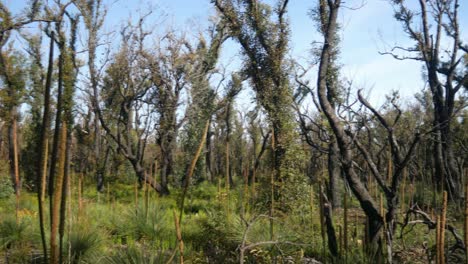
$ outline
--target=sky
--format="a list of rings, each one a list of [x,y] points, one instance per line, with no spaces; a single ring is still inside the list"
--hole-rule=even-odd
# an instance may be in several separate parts
[[[422,63],[413,61],[398,61],[387,55],[378,54],[395,45],[408,46],[412,43],[404,34],[400,25],[393,17],[393,9],[388,0],[353,0],[346,2],[339,18],[341,27],[340,35],[341,43],[341,51],[339,61],[342,66],[342,77],[352,80],[355,88],[364,88],[374,103],[379,104],[384,102],[386,94],[390,94],[394,90],[398,90],[403,100],[410,100],[415,93],[420,91],[424,86],[422,78]],[[152,8],[154,12],[154,29],[163,31],[169,24],[188,31],[197,32],[207,27],[209,17],[216,14],[210,0],[158,0],[146,1],[105,0],[109,9],[104,31],[118,30],[122,22],[130,18],[134,18]],[[291,33],[290,51],[291,57],[303,63],[311,61],[311,49],[313,41],[320,41],[321,37],[316,32],[314,22],[310,19],[308,12],[317,2],[313,0],[290,0],[288,8]],[[233,40],[225,45],[221,63],[234,65],[238,64],[239,47]],[[462,14],[468,14],[468,1],[460,0],[460,24],[462,40],[468,41],[468,17]],[[27,5],[27,0],[3,0],[15,14]],[[252,92],[246,91],[242,97],[252,97]],[[268,3],[275,3],[275,0],[264,0]],[[314,67],[312,71],[316,71],[318,67]],[[311,82],[314,83],[313,76]]]

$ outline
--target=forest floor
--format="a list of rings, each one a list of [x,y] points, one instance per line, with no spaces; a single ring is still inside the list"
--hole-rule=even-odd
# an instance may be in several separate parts
[[[323,240],[317,198],[312,192],[305,195],[304,199],[297,200],[288,213],[277,212],[272,219],[267,208],[252,197],[252,189],[243,185],[228,192],[219,186],[203,183],[190,189],[187,196],[180,225],[184,245],[183,256],[185,263],[239,263],[240,252],[244,251],[244,263],[332,263],[332,258]],[[170,196],[160,197],[152,190],[140,189],[131,184],[111,183],[103,193],[98,193],[93,186],[87,184],[79,194],[77,187],[72,189],[67,208],[67,221],[64,239],[64,255],[67,263],[179,263],[181,254],[176,234],[175,218],[179,218],[180,191],[174,189]],[[0,263],[39,263],[42,256],[36,194],[22,191],[18,212],[15,211],[16,204],[14,194],[0,199]],[[333,217],[341,257],[335,259],[334,263],[366,263],[366,255],[363,247],[365,218],[355,199],[350,199],[347,218],[349,231],[344,235],[344,210],[340,208],[335,209]],[[435,232],[417,221],[406,227],[402,236],[401,225],[397,225],[394,240],[394,260],[398,263],[428,263],[434,258]],[[454,243],[452,236],[447,234],[446,246]],[[458,254],[452,254],[453,262],[463,261]],[[449,221],[458,225],[460,221],[449,217]],[[49,234],[49,224],[47,220],[45,233]],[[346,251],[343,244],[346,238],[348,246]],[[401,224],[404,216],[398,217]]]

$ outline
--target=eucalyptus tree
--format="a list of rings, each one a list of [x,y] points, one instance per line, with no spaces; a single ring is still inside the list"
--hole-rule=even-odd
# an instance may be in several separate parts
[[[396,218],[400,203],[400,187],[406,168],[413,158],[413,155],[420,140],[422,134],[417,126],[414,133],[409,139],[397,138],[397,128],[401,119],[402,111],[398,105],[395,97],[390,101],[393,108],[387,116],[378,111],[363,97],[359,90],[358,95],[358,99],[372,114],[371,116],[377,120],[377,124],[383,128],[384,142],[384,148],[389,145],[390,153],[388,166],[382,166],[387,169],[379,168],[375,157],[380,155],[372,153],[372,143],[366,146],[358,140],[359,128],[354,133],[347,129],[346,132],[353,141],[352,141],[364,158],[369,169],[381,189],[386,200],[386,212],[382,216],[384,219],[388,262],[392,264],[393,246],[393,237],[396,227]],[[371,131],[377,129],[371,129],[367,123],[366,116],[362,122],[366,130],[367,142],[378,142],[377,136]],[[402,145],[402,141],[409,144]]]
[[[243,72],[249,79],[254,90],[259,104],[265,109],[271,128],[274,153],[273,166],[275,182],[285,182],[280,187],[297,187],[288,185],[288,179],[295,175],[298,169],[295,163],[298,159],[293,157],[293,150],[295,146],[296,137],[292,104],[292,92],[289,80],[289,64],[286,56],[288,51],[289,35],[289,24],[286,16],[289,0],[278,1],[274,7],[258,1],[250,0],[237,1],[229,0],[212,0],[215,6],[229,29],[229,35],[240,44],[244,59]],[[281,196],[282,190],[275,188],[276,196]]]
[[[25,89],[26,75],[25,63],[24,58],[21,53],[14,49],[9,41],[13,30],[17,30],[22,26],[16,25],[15,17],[11,14],[10,10],[0,2],[0,17],[2,21],[0,23],[0,75],[3,86],[1,90],[2,94],[1,102],[3,107],[2,116],[7,125],[10,174],[13,185],[16,195],[19,195],[20,190],[19,159],[18,151],[17,130],[19,114],[19,109],[22,99],[22,93]]]
[[[210,122],[213,114],[217,111],[219,106],[218,97],[218,86],[212,85],[211,81],[214,81],[214,77],[218,72],[217,65],[223,43],[226,39],[225,24],[219,22],[212,25],[208,30],[208,39],[201,33],[195,47],[190,47],[193,52],[193,58],[188,69],[189,93],[189,100],[185,109],[187,121],[184,125],[181,143],[183,149],[186,154],[185,157],[186,164],[190,164],[189,163],[198,146],[197,143],[203,131],[204,125],[206,121]],[[195,171],[194,178],[198,178],[198,180],[204,180],[202,159],[198,161]],[[188,182],[183,178],[184,185]]]
[[[46,70],[42,61],[42,49],[41,44],[43,40],[43,36],[40,32],[39,34],[22,34],[22,36],[27,42],[26,51],[28,55],[27,73],[29,77],[30,83],[26,89],[25,98],[25,102],[30,108],[28,112],[28,120],[24,122],[23,137],[25,146],[21,151],[22,162],[21,163],[21,168],[24,172],[25,179],[30,183],[37,188],[35,180],[36,172],[36,162],[39,158],[38,146],[40,143],[40,135],[42,122],[42,111],[44,96],[44,84],[46,77]]]
[[[318,3],[319,23],[319,30],[323,36],[323,45],[321,51],[317,81],[318,97],[320,106],[332,129],[337,141],[340,153],[341,165],[350,188],[360,204],[367,217],[368,225],[368,236],[370,244],[374,247],[373,252],[378,252],[381,245],[380,235],[383,224],[383,219],[380,214],[378,205],[371,195],[355,170],[353,162],[353,153],[349,147],[352,142],[352,137],[348,136],[343,123],[338,116],[334,107],[328,96],[329,89],[333,89],[327,83],[329,72],[334,70],[330,62],[337,45],[335,36],[338,29],[338,21],[337,23],[338,13],[342,4],[341,0],[328,1],[322,0]]]
[[[457,0],[420,0],[414,10],[404,1],[392,0],[395,12],[395,19],[400,22],[405,33],[413,43],[410,47],[400,46],[393,47],[391,52],[382,52],[390,55],[399,60],[415,60],[423,63],[425,80],[431,92],[433,108],[433,125],[435,129],[433,133],[433,146],[434,176],[437,180],[439,188],[443,186],[448,190],[451,198],[457,200],[462,196],[462,172],[457,166],[454,153],[452,125],[460,109],[456,104],[457,94],[466,93],[468,86],[468,72],[465,64],[468,51],[468,45],[462,41],[461,27],[459,13],[461,3]]]
[[[295,100],[294,104],[297,115],[301,136],[303,140],[310,148],[310,156],[311,164],[309,164],[308,173],[311,180],[326,180],[321,178],[323,171],[328,170],[328,179],[327,198],[330,202],[332,209],[337,208],[340,204],[339,181],[342,177],[342,172],[339,157],[339,150],[335,136],[331,128],[326,122],[324,114],[319,106],[313,90],[309,85],[309,82],[301,80],[303,76],[295,76],[298,87],[295,96]],[[301,106],[304,102],[307,95],[310,95],[317,110],[316,114],[310,113]],[[343,103],[338,100],[335,95],[329,97],[330,101],[333,102],[333,107],[337,112],[341,112],[340,109]],[[336,90],[342,89],[342,85],[336,81],[329,81],[329,86],[333,95]],[[316,162],[321,159],[325,162]],[[337,70],[336,68],[334,71],[337,76]]]
[[[157,118],[157,114],[151,103],[151,91],[155,85],[150,81],[151,75],[150,71],[146,70],[146,63],[143,56],[147,49],[144,42],[149,33],[143,30],[143,17],[136,26],[130,23],[121,30],[121,45],[108,66],[103,77],[102,87],[93,86],[93,91],[96,111],[102,127],[111,141],[117,145],[117,150],[129,161],[133,168],[140,185],[147,183],[161,195],[164,191],[160,184],[154,179],[147,175],[144,161],[147,145]]]
[[[262,121],[260,110],[257,106],[256,108],[248,112],[246,116],[247,118],[248,125],[246,129],[250,139],[250,143],[251,147],[250,154],[252,161],[249,167],[248,176],[248,184],[255,184],[256,180],[256,176],[260,168],[261,161],[264,154],[268,148],[268,144],[271,135],[271,131]]]
[[[183,92],[187,89],[189,82],[188,77],[190,73],[188,63],[195,55],[188,42],[184,36],[177,36],[175,32],[171,31],[164,35],[160,40],[156,48],[155,54],[147,52],[143,54],[144,59],[151,74],[150,79],[155,87],[151,93],[153,104],[159,116],[158,122],[156,126],[157,135],[156,142],[160,150],[160,181],[163,195],[169,194],[168,183],[174,172],[174,154],[177,147],[177,136],[180,128],[185,120],[185,117],[177,118],[177,112],[181,109]]]
[[[89,1],[83,0],[77,0],[73,2],[79,10],[83,18],[84,26],[87,36],[86,47],[87,45],[87,62],[89,78],[89,85],[88,96],[90,97],[91,107],[94,113],[92,130],[94,134],[94,149],[93,153],[94,159],[94,170],[96,177],[97,186],[98,191],[102,191],[104,184],[104,177],[107,161],[107,154],[101,156],[104,143],[102,139],[101,130],[97,111],[98,97],[97,90],[102,78],[102,66],[100,67],[97,63],[97,54],[100,43],[102,30],[101,30],[107,14],[107,10],[101,0],[93,0]],[[104,57],[101,59],[105,61],[108,59]],[[90,128],[87,133],[91,133]],[[108,153],[109,149],[104,152]]]
[[[412,158],[417,145],[422,135],[417,131],[409,141],[407,146],[401,146],[401,142],[397,141],[395,129],[401,115],[401,111],[395,101],[391,101],[396,112],[395,117],[391,121],[373,107],[359,92],[358,99],[363,106],[370,111],[377,121],[378,126],[383,127],[383,134],[386,138],[384,143],[390,147],[392,166],[387,168],[388,178],[388,184],[382,173],[382,168],[378,167],[373,156],[369,150],[373,146],[364,146],[359,140],[358,136],[366,125],[365,119],[355,127],[345,121],[337,112],[328,95],[329,90],[334,88],[327,82],[329,73],[333,74],[333,65],[331,61],[334,50],[338,48],[338,44],[335,38],[338,27],[337,19],[339,11],[344,3],[340,0],[329,1],[321,0],[318,7],[320,31],[324,38],[321,54],[317,82],[319,104],[331,127],[338,144],[341,163],[348,185],[360,204],[367,218],[367,231],[371,257],[377,261],[381,258],[381,232],[386,222],[386,235],[388,254],[388,261],[392,262],[392,246],[396,212],[398,211],[400,185],[404,170]],[[356,156],[351,148],[355,145],[365,161],[382,192],[386,200],[387,212],[381,212],[376,202],[360,176],[356,171]],[[376,142],[368,130],[368,143]]]
[[[3,109],[1,114],[3,119],[7,124],[9,162],[10,170],[10,174],[14,189],[16,194],[19,195],[21,187],[19,169],[19,155],[18,138],[19,108],[24,98],[23,97],[26,81],[26,73],[24,56],[19,52],[10,47],[6,49],[2,47],[0,58],[0,71],[2,82],[4,86],[2,90],[1,101]]]

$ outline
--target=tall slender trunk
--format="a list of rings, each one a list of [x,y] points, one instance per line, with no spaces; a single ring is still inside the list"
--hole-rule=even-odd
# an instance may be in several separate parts
[[[41,181],[40,182],[38,193],[40,191],[41,201],[45,201],[46,197],[47,177],[48,159],[49,151],[48,153],[49,148],[49,144],[48,139],[46,136],[44,145],[44,149],[40,151],[41,155],[45,155],[43,161],[41,156],[42,169],[41,167],[42,171],[38,174],[40,175],[41,179],[37,179]]]
[[[253,144],[254,148],[254,154],[255,160],[252,167],[249,172],[248,181],[249,179],[249,184],[254,184],[256,180],[256,171],[258,170],[260,163],[261,158],[267,148],[267,145],[269,137],[271,132],[269,131],[263,138],[262,146],[258,155],[255,154],[256,143]]]
[[[95,117],[94,120],[94,132],[95,136],[94,149],[94,153],[95,159],[94,168],[96,175],[96,187],[98,192],[102,192],[103,191],[104,183],[102,168],[101,164],[100,164],[102,160],[101,153],[101,137],[100,130],[99,121],[97,117]]]
[[[214,177],[212,167],[212,146],[211,139],[212,133],[210,129],[211,127],[211,118],[209,122],[210,123],[209,126],[206,139],[206,147],[205,160],[206,170],[207,180],[212,183],[213,181],[214,183]]]
[[[168,195],[170,192],[168,187],[169,179],[173,172],[174,154],[175,143],[177,132],[176,117],[175,115],[176,109],[171,109],[171,111],[168,110],[168,112],[163,114],[161,118],[161,137],[158,142],[161,152],[160,182],[162,193],[161,191],[160,195]]]
[[[161,191],[160,195],[168,195],[170,192],[168,188],[168,179],[171,174],[172,174],[173,158],[172,142],[170,141],[166,138],[164,138],[162,143],[160,144],[161,154],[161,160],[160,175],[161,187],[162,193]],[[163,137],[167,137],[167,134],[166,136]]]
[[[72,136],[70,131],[66,134],[65,157],[64,174],[63,179],[62,190],[60,208],[60,212],[59,235],[59,263],[64,263],[63,258],[63,241],[65,232],[67,201],[68,192],[71,191],[68,189],[69,185],[70,168],[71,150],[71,144]]]
[[[229,101],[226,106],[226,111],[225,122],[226,126],[225,155],[225,178],[226,182],[225,183],[227,193],[232,186],[233,188],[233,182],[231,173],[230,156],[230,141],[231,125],[230,121],[231,109],[231,104]]]
[[[64,48],[63,40],[60,40],[61,44],[59,46],[61,53],[59,56],[58,69],[58,80],[57,99],[57,103],[55,121],[55,126],[53,139],[53,143],[51,157],[48,186],[49,186],[48,192],[50,201],[50,208],[52,209],[53,205],[53,199],[52,199],[54,191],[53,187],[54,186],[56,172],[57,156],[59,148],[59,140],[61,127],[62,115],[62,106],[63,102],[62,98],[63,86],[63,72],[64,56],[63,52]],[[50,209],[51,218],[52,220],[52,212]]]
[[[101,161],[102,164],[97,164],[97,190],[98,192],[102,192],[104,187],[104,183],[105,177],[107,171],[107,167],[109,156],[111,149],[109,145],[106,150],[105,154]]]
[[[339,193],[338,182],[341,177],[341,170],[339,156],[339,149],[337,144],[335,140],[329,143],[328,168],[329,180],[328,192],[330,197],[330,201],[333,209],[339,207],[341,199],[340,200]]]
[[[53,195],[51,213],[51,233],[50,242],[51,264],[58,264],[60,255],[59,248],[57,241],[57,237],[59,229],[60,219],[60,212],[61,208],[64,179],[66,159],[67,131],[67,127],[65,121],[61,127],[59,153],[58,160],[57,177],[53,191]]]
[[[49,116],[50,112],[50,104],[51,88],[53,68],[54,32],[52,31],[50,38],[50,45],[48,67],[45,86],[44,99],[44,106],[41,129],[40,142],[38,152],[40,156],[37,165],[37,176],[36,183],[38,187],[37,192],[38,201],[39,221],[42,245],[43,248],[44,262],[47,262],[48,257],[47,252],[47,248],[44,225],[44,205],[46,185],[48,153],[48,133],[50,120]]]
[[[18,222],[18,216],[20,195],[21,187],[19,171],[18,160],[18,151],[17,128],[17,121],[16,106],[11,115],[12,120],[9,129],[9,143],[10,155],[9,153],[10,159],[10,169],[14,186],[16,205],[15,204],[16,218]]]

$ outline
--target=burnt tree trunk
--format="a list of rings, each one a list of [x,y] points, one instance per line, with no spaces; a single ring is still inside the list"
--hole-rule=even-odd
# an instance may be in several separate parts
[[[368,237],[369,245],[376,254],[380,251],[381,243],[380,235],[383,224],[383,219],[379,212],[379,208],[376,203],[355,171],[353,165],[353,156],[349,147],[351,142],[350,138],[346,135],[343,124],[336,114],[334,109],[327,96],[328,89],[327,82],[327,78],[330,73],[329,71],[331,64],[331,55],[337,44],[334,37],[338,27],[337,23],[338,11],[341,4],[341,0],[327,1],[321,0],[319,10],[321,17],[321,26],[323,30],[324,40],[320,60],[317,83],[319,103],[331,127],[336,138],[343,170],[347,181],[353,193],[358,200],[362,208],[368,219]]]
[[[339,157],[339,149],[337,144],[335,140],[329,143],[328,154],[328,164],[329,181],[328,192],[330,197],[330,201],[333,209],[339,207],[341,199],[340,200],[339,193],[338,182],[341,177],[341,169]]]
[[[176,110],[174,107],[173,111],[169,111],[161,115],[161,119],[160,124],[161,135],[158,141],[161,153],[160,179],[161,191],[162,189],[161,195],[167,195],[170,193],[168,187],[168,178],[172,175],[173,171],[174,155],[175,143],[177,131],[176,117],[175,115]]]
[[[212,147],[211,138],[213,134],[211,131],[211,120],[210,118],[210,123],[208,129],[206,139],[206,147],[205,160],[206,170],[207,180],[210,182],[214,182],[214,178],[212,166]]]

